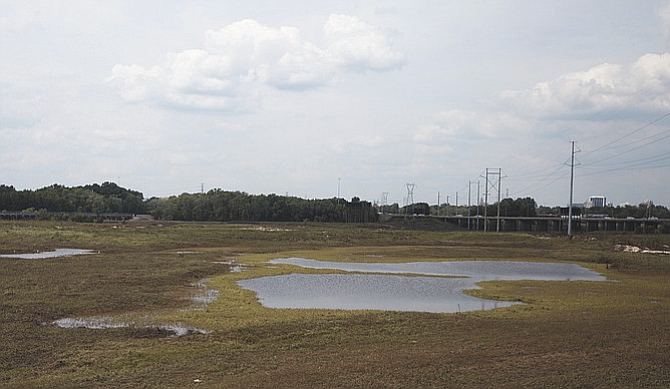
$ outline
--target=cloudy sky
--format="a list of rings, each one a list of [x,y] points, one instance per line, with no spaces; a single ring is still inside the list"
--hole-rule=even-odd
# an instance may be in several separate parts
[[[440,202],[467,204],[469,185],[475,203],[478,180],[484,198],[487,167],[490,173],[489,197],[497,198],[497,174],[500,168],[502,197],[533,197],[541,205],[566,205],[569,200],[571,141],[575,141],[575,202],[583,202],[591,195],[605,195],[613,204],[650,200],[670,207],[670,2],[666,0],[578,0],[288,1],[141,0],[73,1],[0,0],[0,182],[18,189],[36,189],[56,183],[71,186],[112,181],[152,197],[219,188],[257,194],[286,194],[308,198],[353,197],[379,202],[385,192],[389,203],[405,203],[408,183],[413,183],[413,201]]]

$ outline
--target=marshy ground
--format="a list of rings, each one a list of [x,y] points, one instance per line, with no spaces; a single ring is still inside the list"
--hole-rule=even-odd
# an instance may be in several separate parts
[[[96,254],[42,259],[0,258],[0,387],[24,388],[47,387],[227,387],[510,387],[669,387],[670,377],[670,255],[615,251],[615,245],[633,245],[661,250],[670,245],[670,235],[581,235],[571,240],[558,236],[413,230],[380,225],[360,226],[329,224],[227,224],[132,222],[124,224],[83,224],[47,222],[1,222],[0,227],[0,254],[51,251],[58,248],[92,249]],[[487,282],[472,295],[526,303],[504,309],[447,314],[382,311],[280,310],[261,307],[253,293],[237,286],[236,281],[258,276],[320,271],[266,263],[270,259],[291,256],[331,261],[392,262],[462,260],[568,261],[593,269],[615,282],[557,282],[523,281]],[[61,318],[114,317],[141,324],[103,329],[60,328],[53,323]],[[193,296],[204,278],[208,287],[220,291],[215,301],[193,310]],[[177,336],[164,324],[175,324],[206,330]]]

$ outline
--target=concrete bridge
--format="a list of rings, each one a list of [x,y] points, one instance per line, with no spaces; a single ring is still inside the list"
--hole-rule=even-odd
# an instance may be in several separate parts
[[[497,232],[528,232],[567,233],[568,218],[559,216],[548,216],[528,217],[490,216],[486,218],[482,216],[414,216],[418,217],[428,217],[440,219],[464,229]],[[643,233],[652,233],[663,229],[664,224],[670,224],[670,220],[661,219],[610,218],[604,217],[572,217],[572,232],[620,232]]]

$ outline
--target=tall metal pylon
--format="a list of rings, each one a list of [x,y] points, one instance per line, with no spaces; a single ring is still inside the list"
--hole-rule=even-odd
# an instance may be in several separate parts
[[[496,232],[500,232],[500,212],[501,182],[503,177],[501,168],[493,169],[495,168],[486,168],[484,176],[481,176],[486,179],[484,195],[485,196],[484,207],[484,231],[488,231],[488,199],[489,191],[492,190],[497,193],[497,205],[496,228]],[[494,177],[489,181],[489,176]]]
[[[416,185],[413,183],[406,183],[407,194],[406,201],[407,202],[405,210],[405,211],[407,215],[407,211],[411,209],[411,214],[414,215],[414,210],[413,191]]]

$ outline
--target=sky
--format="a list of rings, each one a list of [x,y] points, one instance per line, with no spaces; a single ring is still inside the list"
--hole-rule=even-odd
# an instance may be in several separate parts
[[[615,205],[648,201],[670,207],[670,0],[539,0],[290,1],[138,0],[78,1],[0,0],[0,184],[33,190],[54,184],[73,186],[109,181],[143,193],[145,198],[204,192],[215,188],[257,194],[280,194],[307,198],[356,197],[373,202],[404,205],[407,201],[466,205],[484,199],[533,197],[539,205],[567,205],[570,200],[570,175],[574,171],[573,203],[581,203],[598,194]]]

